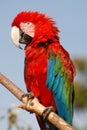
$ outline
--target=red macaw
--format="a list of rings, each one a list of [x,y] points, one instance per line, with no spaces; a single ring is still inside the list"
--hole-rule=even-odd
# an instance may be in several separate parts
[[[18,14],[14,19],[12,23],[12,28],[11,35],[12,39],[16,46],[21,47],[19,43],[24,44],[25,44],[25,50],[24,48],[25,54],[25,64],[24,75],[26,86],[28,92],[31,92],[39,99],[40,103],[47,107],[52,106],[54,107],[57,114],[66,121],[70,124],[72,125],[73,106],[74,92],[73,83],[76,72],[75,68],[71,59],[70,58],[69,53],[64,49],[60,43],[58,33],[59,33],[59,29],[57,28],[55,23],[52,18],[48,17],[46,14],[38,13],[40,12],[28,11],[30,12],[23,11]],[[41,117],[37,115],[37,117],[41,130],[48,130],[48,129],[52,130],[56,130],[56,129],[52,124],[48,123]]]

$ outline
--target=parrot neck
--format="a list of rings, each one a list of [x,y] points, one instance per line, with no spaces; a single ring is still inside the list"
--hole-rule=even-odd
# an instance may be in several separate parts
[[[37,38],[36,36],[32,39],[31,43],[27,44],[25,47],[25,51],[26,49],[26,48],[31,47],[40,47],[41,46],[45,48],[49,46],[50,44],[58,42],[56,43],[59,43],[59,38],[55,36],[56,37],[50,37],[46,35],[45,37],[43,36],[41,36]]]

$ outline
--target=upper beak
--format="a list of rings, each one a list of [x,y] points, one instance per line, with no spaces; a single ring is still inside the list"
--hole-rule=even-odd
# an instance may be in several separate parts
[[[13,42],[18,48],[22,49],[20,45],[20,43],[24,44],[28,44],[31,43],[31,42],[33,38],[27,34],[26,34],[19,29],[19,28],[15,26],[13,27],[12,28],[11,33],[11,37]]]
[[[13,42],[18,48],[22,49],[19,43],[20,35],[20,31],[18,27],[14,26],[15,27],[12,27],[11,33],[11,37]]]

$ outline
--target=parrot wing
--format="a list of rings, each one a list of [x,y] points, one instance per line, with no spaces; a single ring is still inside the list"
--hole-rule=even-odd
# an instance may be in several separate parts
[[[51,54],[48,59],[48,64],[47,77],[46,84],[48,88],[48,89],[52,90],[54,97],[54,98],[56,105],[58,113],[58,115],[68,122],[70,124],[72,124],[72,102],[73,86],[68,77],[68,75],[65,68],[64,67],[63,62],[62,64],[61,59],[59,55],[56,55],[56,56],[52,54]]]

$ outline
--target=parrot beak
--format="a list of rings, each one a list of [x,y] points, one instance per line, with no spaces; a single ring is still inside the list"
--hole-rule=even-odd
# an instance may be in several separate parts
[[[12,26],[11,34],[11,38],[13,42],[18,48],[22,49],[19,43],[20,35],[20,31],[18,27],[14,26],[13,28]]]
[[[21,31],[18,27],[14,26],[15,27],[12,27],[11,33],[11,37],[13,42],[18,48],[22,49],[20,45],[20,42],[22,44],[26,44],[26,45],[30,43],[31,43],[31,42],[33,38],[34,37],[32,37],[27,34],[23,32],[22,33],[22,29]]]

